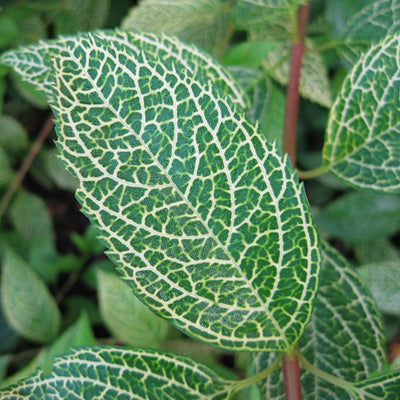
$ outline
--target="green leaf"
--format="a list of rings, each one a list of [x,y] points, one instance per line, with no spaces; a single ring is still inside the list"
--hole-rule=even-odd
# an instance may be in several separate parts
[[[132,7],[122,24],[122,29],[149,31],[159,33],[167,33],[171,35],[176,35],[185,41],[192,42],[211,52],[217,51],[218,44],[223,40],[229,25],[229,8],[219,0],[141,0],[138,5]]]
[[[10,216],[14,227],[28,243],[32,244],[36,241],[46,241],[50,245],[54,244],[54,233],[50,216],[45,203],[40,197],[31,193],[22,190],[18,192],[13,201],[10,208]]]
[[[233,47],[223,59],[223,63],[226,65],[240,65],[247,66],[252,68],[256,68],[261,66],[263,60],[271,50],[272,50],[276,47],[276,43],[272,41],[256,41],[252,42],[244,42],[240,43]]]
[[[339,39],[342,39],[346,45],[339,48],[341,52],[348,61],[353,64],[363,51],[367,50],[370,45],[378,42],[388,35],[400,34],[400,0],[382,0],[380,1],[375,1],[365,7],[360,11],[352,16],[347,22],[340,34]]]
[[[376,394],[379,387],[389,384],[389,375],[384,378],[376,379],[370,376],[385,368],[386,361],[385,340],[382,323],[373,300],[357,275],[341,255],[326,243],[323,243],[323,262],[320,279],[320,287],[313,316],[302,337],[299,342],[299,348],[305,358],[316,367],[346,382],[347,389],[322,379],[303,369],[302,378],[304,393],[304,400],[343,400],[358,399],[373,400],[381,399],[392,400],[390,396],[386,398],[370,396],[360,397],[352,394],[351,390],[357,387],[363,388],[365,392]],[[284,400],[283,376],[281,371],[277,371],[262,383],[263,398],[270,398],[276,400]],[[270,353],[260,353],[257,357],[254,364],[257,371],[266,368],[277,356]],[[396,373],[396,387],[400,386],[400,375]],[[381,382],[386,379],[386,384]]]
[[[9,354],[3,354],[1,355],[0,356],[0,382],[3,381],[6,374],[9,362],[11,358],[11,355]]]
[[[4,314],[2,302],[1,288],[0,290],[0,354],[13,351],[19,342],[19,336],[11,326],[7,320],[6,316]],[[2,379],[0,375],[0,382]]]
[[[233,20],[237,28],[242,29],[253,29],[253,30],[262,28],[269,24],[277,25],[277,21],[281,20],[283,25],[289,25],[290,19],[290,10],[295,9],[306,2],[306,0],[236,0],[234,4],[233,13]],[[284,36],[288,39],[289,28],[284,28]]]
[[[72,233],[71,238],[72,241],[78,250],[84,254],[89,255],[94,255],[99,253],[104,250],[104,245],[99,241],[98,236],[98,232],[93,226],[89,225],[86,229],[83,235],[79,235],[78,233],[74,232]]]
[[[112,334],[123,343],[131,346],[140,347],[158,347],[161,341],[165,339],[168,333],[168,322],[160,318],[153,313],[133,295],[131,288],[126,284],[114,273],[105,272],[104,270],[99,270],[97,274],[98,284],[98,290],[100,313],[107,327]]]
[[[379,309],[383,312],[388,314],[400,316],[400,260],[396,261],[377,262],[362,266],[357,270],[366,286],[367,286],[374,298]]]
[[[186,333],[216,346],[238,349],[288,349],[296,342],[311,314],[319,267],[318,241],[303,188],[291,167],[287,156],[281,157],[274,144],[267,143],[257,130],[235,111],[235,104],[218,88],[175,66],[179,59],[148,57],[145,48],[140,52],[130,49],[127,34],[124,46],[119,32],[114,38],[109,34],[81,34],[55,61],[55,101],[52,106],[57,116],[58,146],[67,169],[81,179],[77,195],[83,211],[98,230],[109,249],[107,253],[144,303]],[[162,44],[166,37],[159,37]]]
[[[0,15],[0,48],[6,47],[6,46],[10,44],[18,38],[19,32],[18,27],[14,20],[6,16],[2,15],[1,17]]]
[[[211,80],[214,85],[218,86],[225,95],[230,96],[231,100],[243,107],[246,105],[242,91],[225,68],[214,59],[194,46],[184,44],[177,39],[165,36],[119,31],[99,31],[96,36],[115,41],[116,46],[127,46],[127,53],[136,54],[141,51],[145,51],[147,59],[152,60],[164,59],[174,63],[176,68],[190,71],[194,79]],[[57,56],[63,49],[73,44],[74,39],[70,37],[65,37],[57,40],[42,42],[36,45],[24,46],[18,49],[9,51],[0,56],[0,63],[12,67],[19,76],[27,83],[33,86],[36,90],[46,95],[49,102],[53,96],[52,90],[53,80],[51,73],[51,60]]]
[[[29,140],[28,135],[23,125],[12,117],[5,115],[0,115],[0,146],[7,151],[7,154],[13,162],[16,158],[20,158],[23,153],[28,149],[29,145]]]
[[[327,127],[323,152],[324,165],[334,174],[348,184],[354,187],[386,192],[400,192],[400,168],[399,159],[400,137],[399,133],[400,117],[398,110],[400,106],[400,101],[397,94],[400,89],[400,72],[398,56],[400,36],[386,38],[383,42],[372,47],[356,64],[344,82],[340,92],[331,110]]]
[[[356,258],[359,264],[367,264],[375,262],[386,261],[393,261],[400,260],[400,252],[390,240],[386,238],[377,238],[368,242],[361,242],[354,246],[354,250]]]
[[[56,304],[50,293],[45,285],[30,267],[21,259],[10,250],[5,253],[2,269],[2,273],[1,290],[4,312],[11,326],[22,336],[36,342],[50,342],[57,334],[60,323],[60,313]]]
[[[96,344],[96,340],[92,331],[90,321],[86,312],[81,312],[79,319],[52,343],[47,352],[42,364],[42,367],[45,372],[51,372],[52,365],[56,356],[70,351],[72,347],[81,346],[93,346]]]
[[[400,197],[396,195],[359,192],[352,191],[331,202],[318,213],[315,217],[316,222],[320,230],[334,238],[338,238],[351,243],[367,242],[391,235],[400,229]]]
[[[39,352],[26,366],[19,370],[14,374],[10,376],[5,378],[4,380],[0,382],[0,397],[2,394],[2,388],[6,388],[9,386],[14,385],[19,381],[27,377],[35,372],[42,364],[45,358],[47,352],[47,348],[43,347]]]
[[[250,106],[247,115],[251,123],[255,124],[258,123],[263,129],[270,140],[275,140],[281,149],[282,144],[285,108],[286,97],[280,88],[269,79],[265,78],[265,74],[258,70],[252,68],[241,66],[230,66],[229,70],[241,85],[248,97]]]
[[[145,350],[132,350],[109,347],[93,347],[76,349],[71,354],[58,358],[53,365],[53,370],[51,374],[46,374],[38,372],[30,378],[20,382],[17,386],[0,392],[1,400],[24,399],[33,399],[52,397],[62,398],[63,400],[98,398],[105,400],[123,399],[152,400],[170,399],[183,400],[197,400],[204,399],[223,400],[229,398],[234,382],[223,379],[207,368],[187,358],[174,355],[159,351]]]
[[[62,189],[71,191],[75,191],[78,185],[77,179],[70,174],[66,172],[57,156],[57,149],[52,149],[43,153],[44,165],[45,169],[56,186]]]
[[[67,12],[69,10],[77,21],[78,30],[87,31],[91,31],[98,28],[102,27],[104,25],[108,15],[110,6],[110,0],[67,0],[63,2],[63,3]],[[76,33],[74,32],[68,32],[71,33]]]
[[[320,54],[316,52],[308,51],[303,55],[302,62],[302,67],[300,76],[299,89],[301,96],[324,107],[329,108],[332,103],[331,93],[327,68]],[[285,86],[288,84],[290,73],[290,62],[291,42],[281,42],[276,48],[269,52],[264,60],[263,65],[267,73],[280,84]],[[313,46],[311,42],[307,41],[307,47],[312,50]]]

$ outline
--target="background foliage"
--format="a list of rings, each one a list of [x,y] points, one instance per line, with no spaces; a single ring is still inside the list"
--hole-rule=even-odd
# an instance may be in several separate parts
[[[228,379],[247,376],[252,366],[258,371],[272,363],[274,355],[258,356],[253,364],[247,354],[212,348],[194,341],[155,315],[134,297],[117,276],[111,263],[103,254],[104,247],[79,211],[80,207],[73,196],[78,182],[60,166],[54,146],[55,133],[51,132],[41,145],[36,139],[50,116],[44,94],[23,82],[17,74],[0,65],[0,195],[4,199],[30,149],[40,149],[25,178],[6,209],[0,201],[1,306],[0,311],[0,386],[5,387],[30,374],[39,366],[50,372],[54,356],[78,345],[113,344],[157,348],[188,356],[205,364],[203,394],[211,393],[206,382],[215,372],[227,379],[219,381],[221,392],[226,390]],[[327,329],[318,327],[333,317],[324,301],[329,301],[334,280],[345,280],[352,289],[345,293],[364,310],[365,318],[379,337],[375,343],[363,343],[351,314],[341,313],[327,338],[334,343],[336,330],[346,330],[352,340],[344,351],[359,358],[357,380],[364,381],[374,369],[384,367],[388,356],[392,365],[399,365],[400,253],[400,198],[398,194],[354,190],[337,178],[350,180],[355,187],[361,183],[369,190],[377,185],[375,181],[367,182],[366,176],[379,176],[379,161],[375,170],[349,172],[350,154],[363,161],[378,159],[373,152],[382,137],[370,137],[369,151],[357,155],[358,143],[351,149],[336,146],[335,140],[350,133],[336,127],[347,105],[332,100],[342,91],[344,99],[360,95],[354,92],[364,81],[354,82],[353,75],[343,80],[361,53],[386,35],[398,33],[398,1],[386,2],[315,0],[312,4],[300,88],[301,96],[298,145],[298,164],[301,169],[311,169],[322,165],[333,172],[305,182],[306,191],[321,236],[331,244],[324,244],[324,260],[331,268],[321,281],[321,296],[312,321],[299,345],[311,362],[324,338],[314,334]],[[65,34],[102,28],[118,27],[168,33],[197,44],[221,60],[241,85],[247,97],[249,121],[258,121],[268,136],[281,144],[292,32],[288,7],[265,7],[265,2],[239,0],[231,13],[231,1],[207,0],[156,1],[143,0],[136,6],[134,2],[101,0],[79,1],[34,0],[27,2],[5,1],[0,8],[0,48],[2,52],[12,48]],[[266,394],[276,399],[283,395],[278,371],[269,377],[259,391],[251,388],[254,399]],[[333,387],[305,374],[303,378],[318,399]],[[368,110],[358,110],[359,114],[381,115],[388,128],[397,124],[398,114],[391,120],[385,119],[385,110],[375,110],[372,105]],[[384,323],[374,319],[377,314],[374,304],[369,304],[368,291],[372,293]],[[353,379],[346,372],[347,360],[336,369],[343,379]],[[357,267],[354,274],[342,272],[341,268],[349,262]],[[366,297],[355,290],[360,279],[366,287]],[[86,360],[87,355],[76,352],[69,357],[75,360]],[[184,369],[191,373],[192,364],[183,357]],[[323,366],[329,364],[330,349],[325,350]],[[126,356],[122,350],[114,361],[123,363]],[[398,131],[394,132],[393,144],[398,147]],[[371,71],[380,71],[381,65],[371,64]],[[388,192],[396,192],[399,186],[386,187]],[[67,372],[60,361],[54,368]],[[382,30],[372,29],[378,19]],[[390,70],[390,53],[384,64]],[[369,380],[359,387],[374,385]],[[324,144],[325,128],[329,119],[326,139]],[[370,59],[378,58],[372,49]],[[151,363],[151,357],[145,355],[145,362]],[[344,392],[338,392],[338,398],[344,399]],[[331,248],[341,251],[346,260]],[[397,69],[391,77],[397,80]],[[349,131],[359,128],[356,123]]]

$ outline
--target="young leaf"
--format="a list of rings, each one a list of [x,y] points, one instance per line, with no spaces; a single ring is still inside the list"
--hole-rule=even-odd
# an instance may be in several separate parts
[[[386,363],[385,348],[385,340],[382,323],[373,300],[370,296],[357,275],[339,253],[327,244],[322,243],[323,263],[321,270],[319,295],[316,300],[314,314],[302,337],[299,342],[299,348],[304,357],[314,366],[348,383],[347,385],[338,386],[315,375],[303,368],[302,381],[305,395],[303,400],[318,400],[322,399],[339,400],[361,399],[370,400],[384,399],[391,400],[391,397],[376,397],[376,390],[386,384],[390,385],[394,377],[390,375],[377,379],[368,377],[378,371],[382,371]],[[277,371],[263,382],[262,389],[265,398],[284,400],[283,378],[281,371]],[[270,364],[276,356],[268,353],[260,353],[255,362],[256,369],[261,370]],[[366,392],[375,395],[363,397],[353,394],[353,388],[362,388]],[[399,374],[397,373],[396,389],[400,386]]]
[[[398,55],[399,49],[400,35],[388,37],[382,42],[374,46],[360,58],[344,82],[341,90],[331,110],[327,127],[323,152],[324,165],[335,175],[353,187],[370,189],[375,191],[392,192],[400,192],[400,165],[399,161],[400,137],[399,133],[400,115],[398,111],[400,104],[397,94],[400,89],[400,72]]]
[[[118,31],[99,31],[96,35],[115,42],[116,47],[122,48],[126,47],[127,53],[135,55],[144,50],[148,59],[164,59],[175,63],[176,68],[186,70],[196,79],[209,80],[236,103],[243,107],[247,106],[242,91],[225,68],[214,59],[194,46],[184,44],[175,38],[164,36],[131,32],[126,32]],[[51,101],[53,95],[52,91],[53,81],[51,74],[51,60],[57,57],[63,49],[74,43],[73,37],[63,37],[57,40],[51,40],[34,45],[24,46],[18,49],[9,51],[0,56],[0,63],[13,68],[24,82],[34,86],[36,90],[46,95],[47,99]]]
[[[9,389],[0,390],[0,397],[4,400],[11,400],[16,398],[33,399],[53,397],[67,400],[78,399],[84,400],[98,398],[104,400],[124,399],[145,400],[165,399],[188,400],[198,400],[203,399],[224,400],[230,397],[235,382],[223,379],[207,368],[185,357],[177,356],[160,351],[125,349],[114,347],[98,347],[75,348],[72,353],[56,359],[53,365],[52,373],[48,374],[38,372],[29,378],[19,382],[16,386]]]
[[[99,270],[97,274],[98,284],[98,291],[100,312],[107,327],[115,336],[125,344],[137,347],[157,347],[161,341],[165,339],[168,333],[168,322],[160,318],[153,313],[134,296],[131,289],[114,273],[105,272],[104,270]]]
[[[238,349],[288,349],[296,342],[311,314],[319,267],[318,241],[303,188],[291,167],[287,156],[281,157],[273,144],[267,143],[236,109],[231,100],[208,81],[203,81],[186,69],[176,68],[180,59],[148,57],[145,48],[139,52],[122,42],[120,34],[100,33],[79,35],[55,60],[55,100],[53,104],[59,138],[58,147],[68,170],[81,179],[77,197],[82,204],[82,210],[100,232],[111,258],[142,301],[186,333],[219,347]],[[167,38],[159,36],[163,44]]]
[[[219,0],[143,0],[136,6],[132,7],[126,18],[122,21],[122,29],[150,31],[160,33],[167,33],[171,35],[178,35],[181,39],[194,43],[211,52],[217,51],[218,44],[223,40],[229,25],[229,7]]]
[[[346,59],[353,64],[363,51],[367,50],[370,45],[378,42],[386,36],[400,33],[400,0],[383,0],[379,1],[375,1],[365,7],[360,11],[352,16],[347,22],[338,38],[346,42],[346,46],[340,47],[339,49]]]
[[[348,242],[355,243],[366,242],[388,236],[400,230],[400,197],[397,195],[374,193],[358,192],[352,191],[331,202],[318,213],[315,217],[316,223],[320,230],[328,234],[332,237],[341,239]]]
[[[376,302],[379,309],[383,312],[394,315],[400,316],[400,259],[396,261],[377,262],[367,265],[362,266],[357,270],[366,286],[368,287]]]
[[[27,264],[10,250],[5,253],[2,269],[1,291],[2,297],[2,301],[5,315],[12,326],[20,335],[36,342],[46,342],[50,341],[57,335],[60,323],[60,313],[54,300],[44,284]]]

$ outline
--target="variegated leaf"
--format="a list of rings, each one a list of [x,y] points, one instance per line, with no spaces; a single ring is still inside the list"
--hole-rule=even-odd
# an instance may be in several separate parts
[[[112,39],[116,46],[126,47],[128,53],[136,53],[142,50],[146,52],[146,56],[151,59],[169,59],[173,61],[178,69],[186,69],[195,79],[210,80],[236,103],[241,106],[245,107],[244,94],[229,73],[222,65],[195,46],[185,44],[172,37],[134,32],[114,31],[100,31],[96,34],[106,39]],[[0,56],[0,63],[12,67],[24,81],[32,85],[50,100],[52,96],[53,79],[50,73],[51,60],[57,57],[61,51],[74,42],[73,37],[66,36],[56,40],[51,40],[34,45],[23,46],[19,49],[9,51]]]
[[[173,355],[159,351],[127,349],[113,347],[78,347],[70,354],[59,357],[55,360],[51,373],[47,374],[39,371],[8,389],[0,390],[1,400],[46,399],[54,398],[66,400],[84,400],[93,399],[112,400],[116,399],[137,400],[162,400],[166,399],[185,400],[199,400],[203,399],[224,400],[228,398],[233,389],[235,382],[223,379],[207,368],[187,358]]]
[[[400,0],[382,0],[373,2],[354,15],[349,19],[341,32],[339,39],[343,39],[345,46],[338,48],[344,56],[350,63],[354,63],[363,51],[367,50],[370,45],[378,42],[388,35],[394,35],[400,33]]]
[[[83,34],[71,41],[55,60],[55,101],[52,105],[56,115],[61,156],[69,171],[80,178],[80,187],[77,192],[83,211],[100,231],[103,240],[109,247],[108,253],[136,294],[159,315],[169,319],[184,332],[216,346],[235,349],[288,349],[297,341],[310,317],[318,279],[319,259],[318,242],[305,195],[286,156],[282,157],[235,108],[230,98],[189,70],[177,67],[179,59],[148,57],[146,48],[139,50],[121,42],[120,35],[100,34]]]
[[[348,383],[346,389],[313,375],[310,371],[304,370],[302,376],[304,392],[304,400],[356,400],[360,399],[377,400],[376,393],[387,390],[391,387],[400,388],[400,373],[384,374],[377,379],[371,375],[383,370],[386,362],[383,326],[373,300],[357,275],[339,253],[327,244],[323,243],[323,261],[320,280],[320,287],[312,319],[299,342],[299,348],[305,358],[314,366]],[[282,372],[277,371],[263,382],[262,391],[267,398],[281,400],[285,398]],[[271,353],[260,353],[254,363],[256,370],[261,370],[272,363],[276,356]],[[393,400],[391,396],[378,399]],[[365,393],[357,392],[356,388],[361,388]]]
[[[398,94],[400,89],[400,59],[399,55],[400,45],[400,35],[388,37],[382,42],[372,47],[356,64],[344,82],[340,92],[331,110],[327,128],[323,153],[324,165],[335,175],[353,187],[385,192],[400,192],[400,115],[398,111],[400,107],[400,99]]]
[[[131,8],[128,14],[122,22],[122,29],[139,30],[176,35],[180,38],[189,42],[192,42],[211,52],[218,52],[218,45],[223,40],[229,25],[229,16],[230,8],[228,4],[225,4],[220,0],[141,0],[139,4]]]

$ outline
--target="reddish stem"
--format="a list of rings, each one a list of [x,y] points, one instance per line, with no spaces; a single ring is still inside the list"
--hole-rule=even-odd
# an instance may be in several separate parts
[[[22,182],[33,161],[38,153],[42,146],[44,141],[51,131],[54,125],[53,120],[53,114],[50,115],[43,126],[36,139],[32,145],[30,150],[23,162],[15,178],[9,187],[2,200],[0,206],[0,220],[8,205],[11,200],[13,195],[18,188]]]
[[[300,366],[299,359],[297,352],[294,352],[293,355],[284,354],[282,358],[282,366],[284,378],[284,384],[285,388],[286,400],[302,400],[301,386],[301,382],[300,378],[301,374],[301,370]]]
[[[283,148],[284,152],[288,154],[293,166],[295,166],[296,158],[297,126],[299,97],[299,84],[302,59],[305,47],[304,42],[305,32],[309,10],[310,4],[308,3],[298,9],[297,30],[292,48],[290,74],[288,88],[287,86],[286,109]]]

